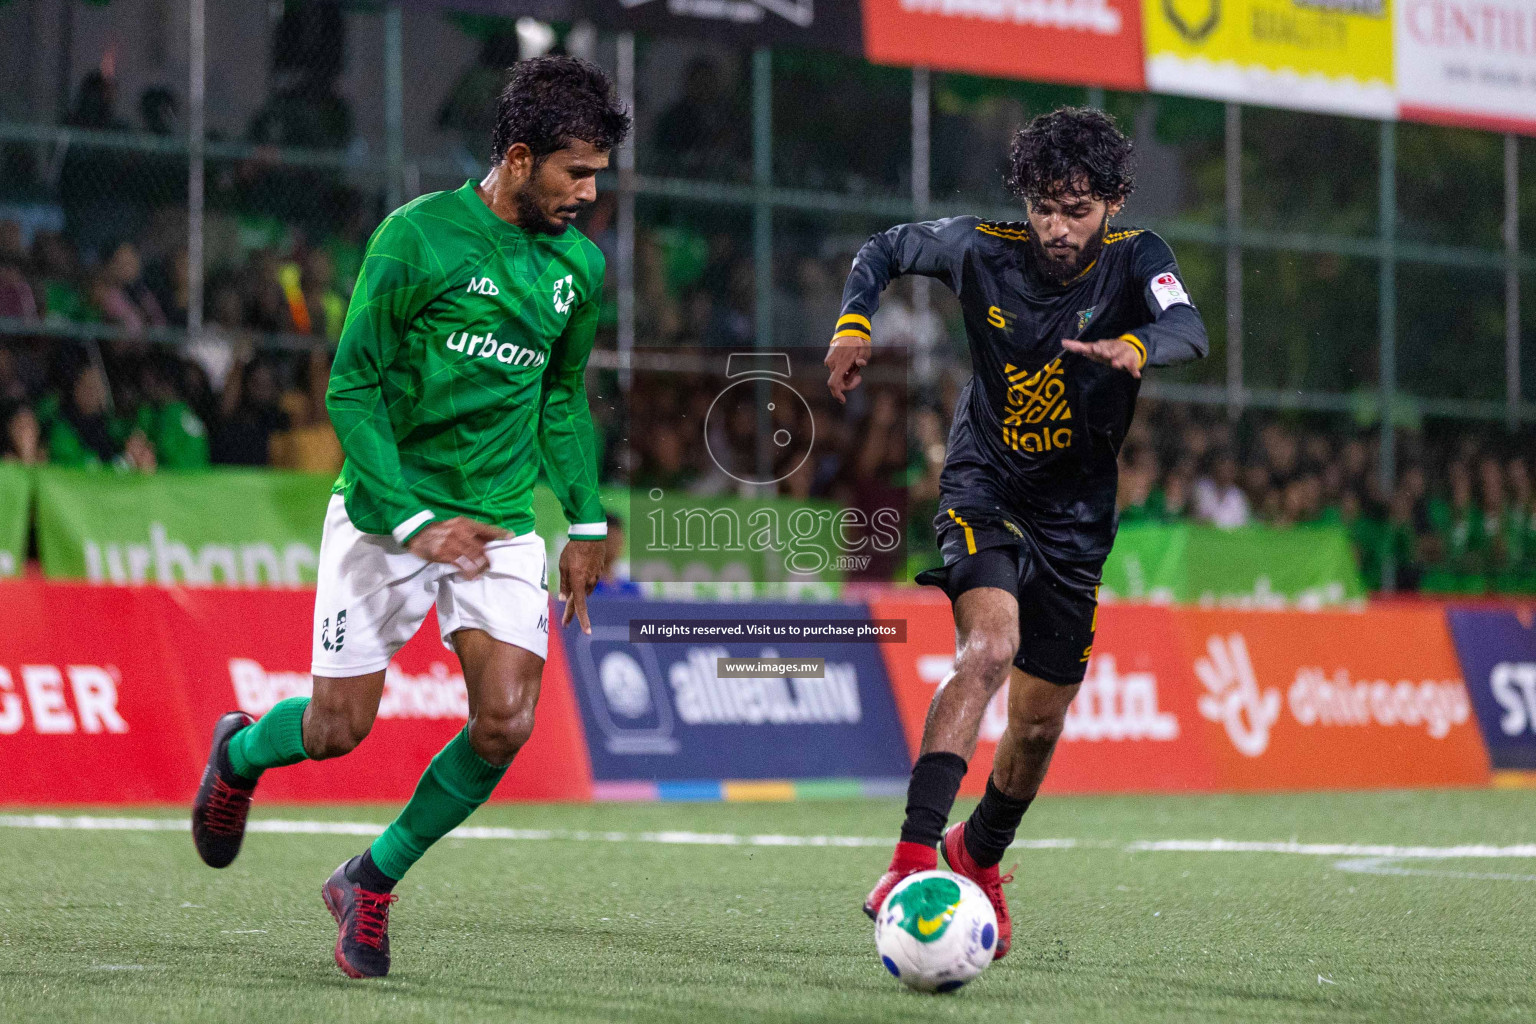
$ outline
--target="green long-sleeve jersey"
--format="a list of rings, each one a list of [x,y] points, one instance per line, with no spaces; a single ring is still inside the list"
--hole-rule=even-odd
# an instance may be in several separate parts
[[[435,519],[462,515],[525,534],[534,528],[533,493],[541,458],[575,537],[592,539],[607,534],[598,492],[596,445],[583,376],[594,340],[605,260],[595,245],[573,227],[558,235],[532,234],[495,216],[469,183],[455,191],[424,195],[389,215],[370,240],[341,336],[327,392],[327,409],[347,459],[334,489],[343,496],[349,518],[361,531],[393,535],[401,545]]]

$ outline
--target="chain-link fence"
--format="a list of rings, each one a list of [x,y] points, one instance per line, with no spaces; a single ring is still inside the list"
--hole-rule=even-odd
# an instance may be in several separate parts
[[[1269,470],[1279,492],[1295,480],[1267,454],[1260,435],[1279,417],[1299,442],[1325,432],[1338,459],[1358,434],[1371,455],[1362,477],[1323,496],[1336,509],[1352,494],[1387,521],[1402,480],[1422,471],[1446,497],[1454,529],[1492,535],[1490,497],[1455,503],[1452,467],[1519,453],[1536,415],[1536,376],[1529,357],[1536,262],[1518,229],[1536,210],[1536,144],[1530,139],[875,66],[851,57],[794,50],[753,50],[702,38],[644,38],[432,4],[261,0],[10,0],[0,13],[0,400],[31,412],[41,448],[55,459],[172,466],[210,461],[332,469],[341,457],[323,410],[324,377],[368,235],[390,208],[423,192],[457,186],[487,169],[495,96],[516,60],[557,49],[589,57],[609,70],[636,111],[636,137],[581,226],[610,256],[598,365],[613,368],[633,346],[734,347],[820,344],[836,314],[846,262],[869,233],[901,220],[963,212],[1018,219],[999,174],[1010,133],[1030,115],[1063,103],[1097,103],[1115,115],[1140,150],[1140,188],[1122,219],[1158,229],[1175,247],[1213,338],[1210,359],[1153,377],[1144,392],[1223,435],[1219,448]],[[911,350],[916,404],[941,418],[967,363],[957,304],[941,287],[903,281],[889,293],[876,333]],[[1502,490],[1531,519],[1529,484],[1506,458]],[[601,369],[593,388],[600,404],[624,406],[620,374]],[[1176,488],[1189,459],[1161,450],[1155,482]],[[1247,493],[1257,518],[1277,500],[1261,488]],[[1199,455],[1191,472],[1210,477],[1215,456]],[[1421,501],[1419,533],[1435,532]]]

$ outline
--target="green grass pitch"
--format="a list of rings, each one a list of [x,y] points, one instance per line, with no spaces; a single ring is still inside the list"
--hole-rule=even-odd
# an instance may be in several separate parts
[[[1276,796],[1043,798],[1026,818],[1024,837],[1077,839],[1074,848],[1017,850],[1014,951],[959,994],[935,997],[909,993],[881,970],[859,902],[883,867],[889,848],[679,844],[638,841],[648,831],[879,837],[893,834],[900,814],[896,801],[487,807],[471,826],[623,832],[627,838],[445,839],[402,884],[392,920],[394,973],[384,981],[348,981],[330,959],[336,931],[317,894],[323,878],[367,839],[331,834],[250,834],[240,860],[222,872],[202,867],[185,832],[48,830],[0,826],[0,1020],[65,1022],[370,1021],[691,1022],[738,1021],[1536,1021],[1536,857],[1440,858],[1134,850],[1134,841],[1227,839],[1438,847],[1536,843],[1536,790]],[[257,819],[385,823],[388,807],[272,807],[258,803]],[[180,807],[99,812],[183,819]]]

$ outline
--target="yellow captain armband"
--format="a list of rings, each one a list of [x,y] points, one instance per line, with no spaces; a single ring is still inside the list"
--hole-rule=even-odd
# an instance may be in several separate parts
[[[1138,369],[1145,368],[1149,357],[1147,349],[1145,345],[1139,338],[1132,334],[1128,333],[1120,336],[1118,340],[1124,341],[1132,346],[1137,352],[1140,358],[1140,362]]]

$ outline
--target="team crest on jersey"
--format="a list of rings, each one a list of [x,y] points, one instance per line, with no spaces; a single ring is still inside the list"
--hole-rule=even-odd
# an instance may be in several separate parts
[[[576,294],[573,283],[573,275],[568,275],[555,282],[553,290],[553,305],[556,313],[564,315],[569,312],[576,300]]]
[[[1080,334],[1084,331],[1096,312],[1096,306],[1077,312],[1077,332]]]

